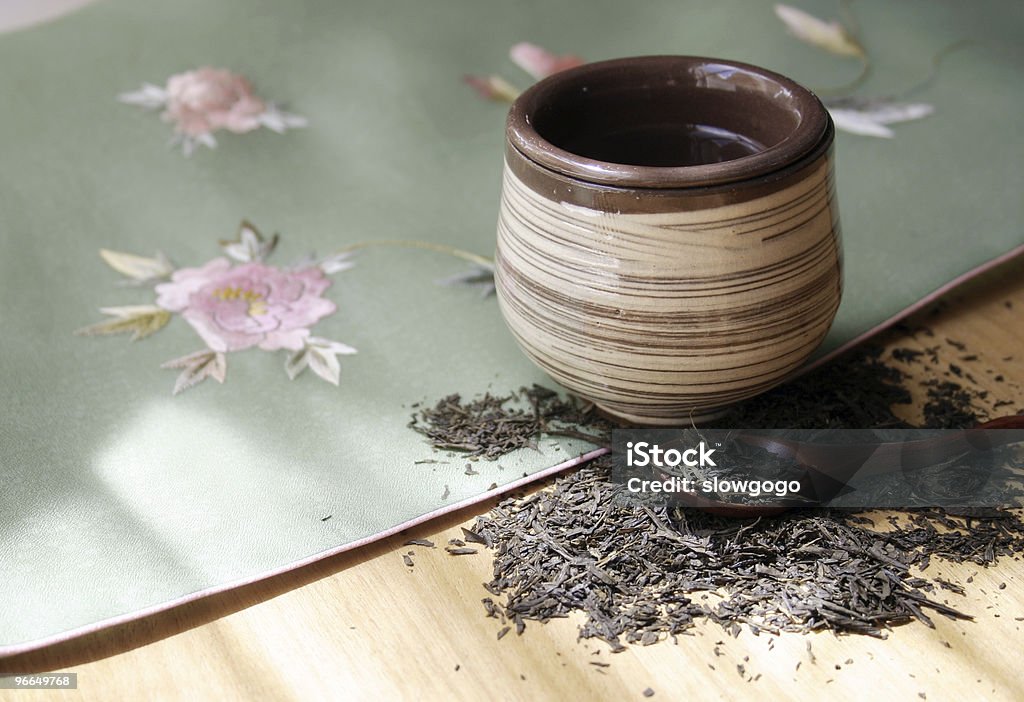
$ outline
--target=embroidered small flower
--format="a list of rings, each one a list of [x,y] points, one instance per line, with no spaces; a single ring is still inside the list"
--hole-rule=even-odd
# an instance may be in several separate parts
[[[338,254],[318,262],[313,259],[295,268],[280,268],[266,264],[263,259],[273,251],[279,237],[265,239],[253,225],[243,221],[236,241],[221,241],[221,247],[226,256],[215,258],[199,267],[176,269],[162,253],[153,259],[117,252],[101,251],[102,259],[136,285],[155,284],[155,305],[100,308],[112,318],[77,331],[82,335],[131,334],[133,341],[144,338],[163,328],[175,314],[183,318],[195,331],[207,348],[164,363],[162,367],[181,371],[174,388],[174,395],[211,377],[222,383],[226,380],[227,354],[255,347],[265,351],[290,350],[284,369],[292,379],[308,367],[331,384],[339,384],[340,366],[336,356],[357,353],[353,347],[311,335],[311,327],[337,310],[336,304],[322,295],[332,285],[328,275],[350,268],[349,254]]]
[[[525,42],[521,42],[511,47],[509,54],[510,59],[519,67],[535,79],[539,80],[564,70],[585,64],[583,59],[574,55],[557,55],[537,45]],[[481,76],[466,75],[463,80],[483,97],[500,102],[513,102],[519,94],[519,89],[498,75]]]
[[[156,286],[156,305],[166,311],[177,313],[190,324],[211,350],[223,352],[235,352],[255,346],[268,351],[283,349],[300,350],[310,333],[310,327],[336,310],[336,304],[321,295],[332,284],[320,268],[312,267],[296,271],[281,270],[261,263],[249,263],[233,267],[227,258],[219,257],[198,268],[179,269],[172,274],[171,281]]]
[[[917,120],[926,117],[934,112],[934,106],[924,103],[905,103],[886,100],[855,99],[826,100],[825,103],[837,128],[849,133],[882,138],[892,138],[896,135],[888,125]]]
[[[575,55],[557,55],[537,45],[526,42],[520,42],[510,49],[510,57],[513,62],[536,79],[540,80],[556,73],[583,65],[585,60]]]
[[[931,104],[904,101],[897,96],[863,98],[845,94],[822,99],[831,114],[836,128],[849,133],[890,139],[896,134],[888,125],[923,119],[935,111]],[[870,65],[869,57],[856,32],[836,20],[826,21],[790,5],[775,4],[774,12],[794,37],[810,45],[837,55],[858,59],[863,67],[859,76],[845,87],[847,93],[861,84],[868,76]],[[574,55],[559,55],[535,44],[522,42],[510,47],[509,58],[520,68],[537,80],[583,64],[584,60]],[[519,96],[520,89],[502,77],[493,75],[465,75],[462,79],[482,97],[498,102],[511,103]],[[939,52],[933,60],[935,67],[941,57],[966,43],[958,42]],[[919,86],[904,92],[908,95],[918,90]],[[931,81],[930,76],[922,85]]]
[[[513,102],[518,96],[521,91],[506,80],[500,76],[494,75],[485,76],[465,75],[463,79],[465,83],[475,90],[481,97],[498,102]]]
[[[264,102],[253,94],[250,84],[245,78],[222,69],[202,68],[173,76],[168,80],[166,108],[162,118],[176,125],[178,130],[193,137],[223,128],[236,133],[244,133],[260,127],[260,116],[266,109]]]
[[[861,58],[865,56],[865,50],[853,33],[849,31],[837,20],[824,21],[798,8],[784,4],[776,4],[774,8],[775,13],[793,35],[800,40],[823,49],[837,55],[851,56]]]
[[[190,155],[199,143],[213,149],[217,145],[213,133],[220,130],[242,134],[263,126],[281,134],[289,128],[307,127],[307,120],[300,116],[281,111],[275,104],[266,102],[254,94],[251,85],[245,78],[226,69],[204,67],[170,77],[163,88],[147,83],[140,90],[119,95],[119,101],[152,110],[162,108],[161,119],[174,125],[175,132],[174,143],[181,143],[185,155]]]
[[[837,129],[853,134],[881,138],[893,138],[896,134],[888,125],[919,120],[933,113],[934,107],[928,103],[905,102],[899,96],[869,97],[858,97],[848,93],[860,86],[868,76],[871,65],[867,51],[857,36],[857,32],[837,20],[825,21],[798,8],[784,4],[775,4],[775,13],[794,37],[810,45],[839,56],[853,57],[861,62],[861,73],[840,90],[818,91],[834,93],[832,97],[823,97],[823,103],[830,113]],[[937,67],[938,61],[948,48],[933,58],[933,65]],[[904,92],[911,95],[916,88]]]
[[[453,275],[435,281],[436,284],[444,286],[454,286],[458,285],[478,288],[481,297],[488,297],[496,293],[495,270],[493,263],[475,262],[470,265],[468,269]]]

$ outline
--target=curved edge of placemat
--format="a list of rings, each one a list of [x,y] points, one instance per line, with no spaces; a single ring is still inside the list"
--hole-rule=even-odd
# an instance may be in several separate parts
[[[791,379],[799,377],[825,364],[929,305],[961,285],[987,272],[1024,254],[1024,242],[1009,251],[975,267],[961,274],[909,306],[901,310],[889,318],[809,363],[797,371]]]
[[[362,547],[448,514],[512,491],[529,484],[557,474],[587,462],[607,453],[610,449],[600,448],[581,454],[574,458],[516,480],[500,487],[429,512],[372,535],[329,549],[258,574],[194,592],[184,596],[125,614],[105,619],[51,636],[11,645],[0,645],[0,659],[30,652],[97,632],[115,626],[131,622],[210,596],[248,585],[295,570],[333,556]]]

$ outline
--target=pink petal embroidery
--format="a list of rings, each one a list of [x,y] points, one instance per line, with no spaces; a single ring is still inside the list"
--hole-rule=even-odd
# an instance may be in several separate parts
[[[223,128],[238,132],[251,131],[259,126],[258,116],[266,110],[265,103],[253,94],[251,86],[245,78],[225,70],[206,67],[173,76],[169,79],[166,90],[167,100],[164,118],[174,123],[177,130],[193,136]]]
[[[162,365],[166,368],[182,370],[174,387],[174,395],[211,378],[223,383],[226,377],[226,353],[257,347],[266,351],[290,351],[283,370],[293,380],[308,366],[318,376],[337,386],[341,370],[336,356],[353,354],[357,351],[346,344],[312,336],[311,327],[337,310],[336,304],[323,296],[331,284],[328,271],[337,272],[349,267],[310,262],[294,268],[280,268],[263,263],[278,240],[276,233],[268,242],[251,223],[243,220],[240,230],[241,241],[221,241],[221,247],[237,264],[222,255],[200,266],[175,270],[167,258],[149,259],[137,255],[103,250],[103,261],[133,281],[152,281],[157,274],[168,281],[155,285],[156,305],[100,308],[102,312],[116,318],[77,331],[83,335],[131,333],[134,340],[147,337],[167,324],[173,311],[182,317],[205,343],[205,348]],[[327,260],[341,260],[345,255],[340,254]],[[177,86],[184,92],[191,87]]]
[[[480,94],[484,98],[501,102],[512,102],[518,96],[519,92],[516,88],[499,76],[483,76],[467,75],[463,77],[464,82],[470,86]]]
[[[259,344],[259,348],[263,350],[270,351],[285,349],[293,351],[297,351],[303,348],[305,341],[310,335],[309,329],[291,329],[293,330],[278,331],[267,334],[265,339]]]
[[[214,132],[224,130],[235,133],[245,133],[265,126],[281,133],[288,128],[305,126],[305,119],[282,111],[254,94],[251,84],[243,77],[228,70],[204,67],[171,76],[164,89],[146,83],[142,90],[119,95],[121,101],[151,109],[163,107],[161,118],[172,125],[187,155],[198,143],[215,147]]]
[[[297,271],[287,271],[253,262],[225,270],[222,265],[207,264],[198,272],[191,271],[179,282],[176,274],[171,283],[160,286],[158,303],[180,303],[181,297],[187,295],[186,305],[177,308],[212,350],[230,352],[257,345],[269,349],[285,348],[295,350],[301,348],[301,339],[308,334],[308,328],[336,310],[334,303],[320,297],[330,284],[320,268],[312,267]]]
[[[542,79],[564,70],[582,65],[584,62],[580,57],[573,55],[558,56],[539,46],[524,41],[513,46],[510,50],[510,57],[513,62],[536,79]]]
[[[155,304],[164,309],[174,312],[180,312],[188,306],[190,296],[210,280],[223,274],[230,269],[231,264],[228,259],[221,257],[210,261],[200,268],[192,268],[180,269],[174,272],[171,277],[171,282],[157,285],[154,289],[158,296]]]

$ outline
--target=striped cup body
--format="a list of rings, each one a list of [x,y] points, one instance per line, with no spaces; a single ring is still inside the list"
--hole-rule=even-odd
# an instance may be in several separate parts
[[[778,385],[811,355],[829,330],[840,302],[842,261],[830,132],[816,149],[786,168],[755,180],[703,188],[644,190],[595,185],[540,167],[508,145],[497,235],[496,276],[498,299],[506,323],[524,352],[557,382],[620,419],[639,424],[672,425],[707,420],[736,403]]]

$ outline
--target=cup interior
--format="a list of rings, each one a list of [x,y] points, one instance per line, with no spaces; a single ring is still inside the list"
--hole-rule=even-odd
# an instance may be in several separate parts
[[[815,95],[789,79],[769,71],[740,63],[694,57],[642,57],[590,64],[552,76],[524,93],[514,104],[509,119],[509,141],[529,159],[554,170],[586,180],[650,187],[677,187],[712,184],[754,177],[787,165],[815,147],[825,131],[828,116]]]

